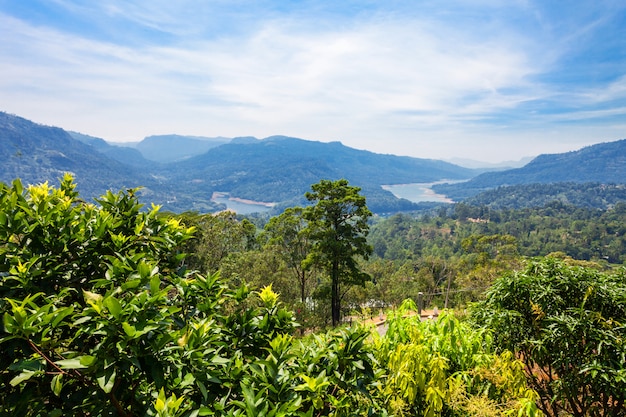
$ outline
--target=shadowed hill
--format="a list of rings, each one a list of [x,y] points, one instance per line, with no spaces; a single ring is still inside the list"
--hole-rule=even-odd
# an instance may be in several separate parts
[[[458,184],[444,184],[433,187],[437,192],[445,194],[456,200],[473,196],[483,191],[504,186],[528,184],[568,183],[613,183],[617,184],[626,182],[626,138],[618,141],[598,144],[586,147],[579,150],[560,154],[545,154],[537,157],[523,167],[504,171],[484,173],[475,177],[469,181]]]

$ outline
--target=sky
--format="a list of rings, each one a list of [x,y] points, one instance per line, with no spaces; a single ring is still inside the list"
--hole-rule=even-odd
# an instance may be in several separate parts
[[[622,0],[320,0],[0,0],[0,110],[40,123],[99,137],[111,142],[138,141],[149,135],[170,134],[223,137],[284,135],[319,141],[340,141],[350,147],[382,153],[437,159],[464,158],[487,162],[515,160],[544,153],[568,152],[592,144],[626,138],[626,2]]]

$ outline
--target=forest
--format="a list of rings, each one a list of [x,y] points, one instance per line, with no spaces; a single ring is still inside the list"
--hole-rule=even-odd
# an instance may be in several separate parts
[[[137,190],[109,192],[90,205],[79,198],[73,177],[66,175],[57,187],[46,184],[24,187],[19,179],[0,186],[0,307],[3,321],[0,343],[1,415],[50,416],[80,415],[110,416],[625,416],[626,384],[626,299],[624,232],[626,204],[620,202],[606,209],[582,208],[556,201],[537,208],[501,209],[465,204],[437,208],[430,212],[379,217],[372,214],[358,188],[343,180],[318,182],[304,195],[308,205],[291,207],[273,218],[247,218],[228,212],[213,214],[161,212],[158,206],[141,206]],[[374,316],[384,317],[386,332],[379,332],[366,320]],[[417,311],[435,307],[441,312],[435,319],[423,320]]]

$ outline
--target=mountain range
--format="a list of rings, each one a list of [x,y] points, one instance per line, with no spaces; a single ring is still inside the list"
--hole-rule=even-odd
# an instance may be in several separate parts
[[[485,191],[500,187],[513,186],[526,184],[581,183],[626,184],[626,138],[618,141],[597,144],[585,147],[575,151],[557,154],[547,154],[539,155],[523,167],[497,172],[485,172],[461,184],[443,184],[434,186],[433,189],[450,197],[456,201],[475,196]]]
[[[374,153],[345,146],[339,142],[325,143],[283,136],[273,136],[262,139],[251,137],[229,138],[170,135],[152,136],[136,143],[120,146],[102,139],[54,127],[41,125],[17,116],[0,112],[0,155],[5,161],[0,168],[0,181],[8,183],[19,177],[24,183],[57,182],[64,172],[70,172],[75,176],[79,191],[85,200],[97,198],[107,191],[141,187],[139,194],[145,204],[155,203],[170,211],[212,212],[226,208],[212,198],[217,193],[234,198],[275,204],[276,211],[291,205],[304,204],[303,194],[321,179],[346,179],[353,185],[361,187],[370,209],[376,213],[386,213],[419,209],[420,205],[396,197],[390,192],[383,189],[383,185],[439,182],[443,180],[465,181],[452,184],[441,184],[432,188],[458,201],[498,187],[523,184],[570,182],[625,183],[626,173],[626,140],[595,145],[574,152],[538,156],[522,167],[495,171],[463,167],[446,161]]]
[[[0,168],[0,181],[8,183],[19,177],[24,183],[56,182],[67,171],[74,175],[82,196],[87,200],[96,198],[107,191],[141,187],[139,194],[146,204],[153,203],[162,205],[164,209],[177,212],[186,211],[211,212],[226,208],[221,204],[215,202],[212,197],[217,192],[241,199],[273,203],[279,207],[301,203],[305,192],[320,179],[348,179],[352,185],[361,187],[371,210],[380,213],[415,209],[417,205],[407,200],[400,199],[380,186],[388,184],[437,181],[443,179],[461,180],[473,177],[478,171],[442,161],[372,153],[347,147],[338,142],[325,143],[281,136],[275,136],[262,139],[247,137],[229,139],[188,137],[172,135],[148,138],[132,147],[114,145],[102,139],[54,127],[41,125],[14,115],[0,112],[0,154],[6,162]]]

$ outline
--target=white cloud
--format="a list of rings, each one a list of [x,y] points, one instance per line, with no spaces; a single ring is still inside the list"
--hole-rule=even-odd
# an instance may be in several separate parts
[[[79,36],[68,31],[30,24],[0,13],[0,54],[3,76],[0,80],[0,108],[39,121],[115,140],[136,140],[153,133],[172,133],[222,136],[287,134],[317,140],[342,140],[349,146],[419,156],[440,155],[443,149],[466,157],[474,148],[486,138],[495,142],[489,149],[502,155],[524,137],[553,137],[539,130],[516,132],[515,120],[498,120],[501,113],[513,113],[533,102],[573,100],[582,105],[623,99],[626,94],[626,76],[596,89],[584,88],[570,92],[535,80],[554,69],[573,43],[567,41],[548,49],[537,34],[520,32],[520,27],[502,22],[498,3],[487,2],[495,16],[475,14],[457,23],[444,14],[380,12],[357,14],[341,21],[336,15],[322,21],[301,11],[293,15],[273,11],[255,16],[256,7],[245,11],[245,3],[208,2],[160,2],[136,1],[75,2],[56,0],[57,4],[104,27],[111,19],[170,34],[169,42],[161,43],[142,36],[139,29],[129,31],[132,42],[119,44],[125,32],[111,40],[101,35]],[[619,115],[623,105],[616,109],[579,109],[577,114],[561,118]],[[518,125],[519,129],[535,129],[540,121],[556,121],[561,115],[536,117],[536,123],[528,122],[528,115],[517,114],[528,126]],[[226,25],[218,19],[227,10],[224,20],[240,25],[225,32],[211,32],[210,24]],[[533,9],[523,2],[508,7]],[[447,12],[454,20],[463,14]],[[501,141],[506,134],[512,141]]]

